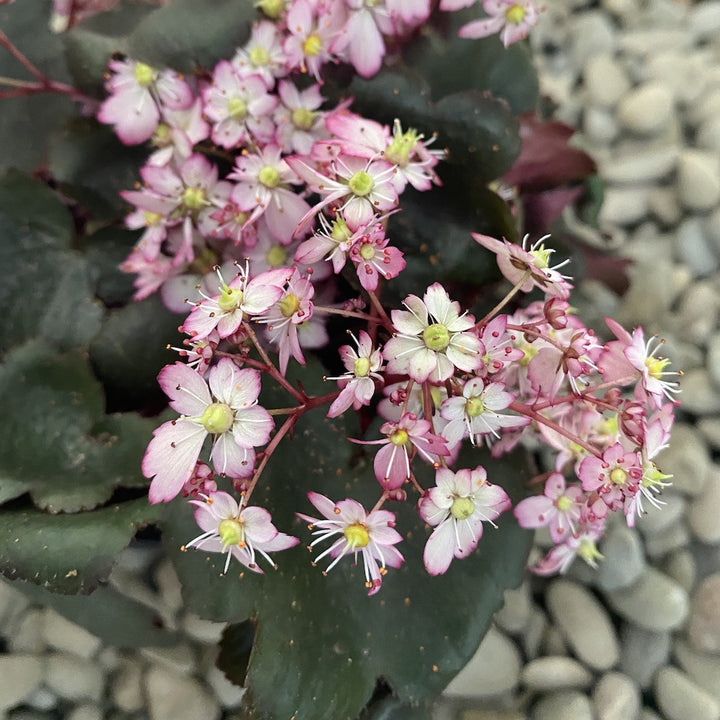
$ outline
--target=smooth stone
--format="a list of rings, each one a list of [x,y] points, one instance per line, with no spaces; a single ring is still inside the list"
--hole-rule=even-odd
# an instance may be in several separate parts
[[[228,680],[222,671],[213,665],[209,669],[206,675],[206,679],[219,703],[225,709],[233,709],[239,707],[246,689],[235,684]]]
[[[598,221],[601,227],[605,225],[631,225],[640,221],[648,214],[649,206],[648,200],[650,191],[650,187],[640,187],[622,188],[610,186],[605,189],[604,201],[598,216]]]
[[[611,19],[601,11],[589,11],[572,16],[568,23],[568,38],[571,43],[570,54],[572,67],[581,69],[592,56],[600,54],[612,54],[616,43],[616,35]]]
[[[716,272],[719,264],[718,258],[711,247],[711,243],[706,236],[704,223],[702,218],[695,216],[691,216],[682,221],[677,229],[678,253],[680,260],[688,266],[695,278],[710,275]]]
[[[630,677],[644,689],[650,686],[657,670],[668,662],[672,639],[669,631],[654,631],[646,630],[629,623],[625,623],[621,633],[622,645],[620,667],[624,673]]]
[[[689,121],[694,124],[698,125],[705,121],[714,117],[720,113],[720,87],[719,89],[711,90],[700,99],[697,104],[687,110],[686,116]]]
[[[673,653],[678,664],[698,685],[720,702],[720,656],[696,651],[686,642],[678,639],[673,646]]]
[[[562,579],[557,579],[551,583],[546,592],[546,601],[549,612],[573,652],[580,660],[593,669],[606,670],[615,665],[619,658],[619,644],[615,630],[605,609],[595,596],[578,584]]]
[[[713,449],[717,450],[720,449],[720,418],[712,417],[707,418],[701,418],[697,424],[697,426],[703,437],[710,445]]]
[[[522,632],[527,625],[529,618],[531,607],[531,600],[528,582],[524,582],[518,588],[505,590],[504,595],[504,605],[494,616],[495,623],[503,630],[508,633],[513,634]]]
[[[687,526],[684,522],[675,524],[665,532],[646,537],[645,547],[648,557],[657,564],[657,562],[672,552],[685,547],[690,543],[691,535]]]
[[[672,630],[681,626],[687,618],[689,607],[688,593],[676,582],[653,567],[649,567],[633,586],[606,593],[609,604],[621,617],[645,629],[657,631]]]
[[[671,91],[675,99],[679,104],[686,105],[695,103],[702,97],[707,87],[707,77],[704,71],[707,66],[712,63],[712,58],[704,51],[689,54],[685,51],[670,50],[665,52],[658,52],[649,58],[646,69],[648,78],[661,82]]]
[[[664,720],[659,715],[649,708],[642,708],[638,717],[638,720]]]
[[[674,552],[666,559],[662,569],[670,577],[675,580],[690,594],[694,587],[697,575],[697,568],[695,560],[692,554],[689,550],[683,548]]]
[[[711,118],[704,121],[698,129],[696,137],[696,146],[702,149],[714,152],[720,152],[720,118]]]
[[[713,2],[704,2],[696,5],[690,8],[688,16],[688,28],[698,39],[703,38],[716,39],[718,32],[720,32],[720,2],[715,1]]]
[[[29,602],[22,593],[15,588],[7,581],[0,579],[0,628],[3,628],[3,634],[7,634],[7,629],[13,626],[28,607]]]
[[[70,621],[52,609],[48,607],[45,611],[44,626],[45,639],[48,645],[60,651],[76,655],[84,659],[88,659],[94,656],[101,647],[102,641],[82,627]]]
[[[541,646],[541,655],[545,656],[568,655],[568,646],[563,635],[555,625],[548,624],[543,635]]]
[[[160,664],[169,669],[188,674],[192,672],[195,668],[196,663],[194,653],[190,645],[183,643],[168,647],[146,647],[141,649],[140,654],[145,658],[153,662]]]
[[[102,697],[104,686],[104,678],[102,670],[97,663],[71,655],[63,654],[52,654],[47,657],[47,663],[45,681],[49,689],[59,696],[68,700],[92,700],[98,703]]]
[[[720,332],[715,331],[709,338],[707,345],[707,366],[712,380],[715,385],[720,387]]]
[[[602,0],[601,4],[604,10],[617,17],[622,20],[626,18],[635,16],[640,11],[640,0]]]
[[[720,653],[720,573],[705,578],[698,586],[692,599],[687,631],[689,641],[695,650],[702,652]]]
[[[638,134],[647,135],[653,135],[657,134],[667,127],[670,122],[674,109],[673,97],[670,91],[664,84],[657,82],[648,82],[627,92],[619,101],[617,109],[618,122],[622,128]]]
[[[41,685],[29,696],[25,699],[24,703],[33,709],[48,712],[57,707],[58,703],[58,698],[56,694],[47,688]]]
[[[519,639],[523,650],[527,659],[532,660],[538,656],[545,631],[548,625],[547,617],[543,611],[532,605],[526,628]]]
[[[593,679],[592,675],[584,666],[574,659],[564,656],[549,656],[535,659],[529,662],[523,669],[521,676],[521,683],[531,690],[542,691],[565,689],[582,689],[590,686]]]
[[[127,713],[132,713],[141,710],[144,705],[144,700],[142,682],[142,668],[139,662],[127,659],[121,663],[118,670],[112,679],[111,688],[112,697],[115,704],[119,709]]]
[[[176,572],[170,560],[166,558],[159,563],[154,573],[154,580],[160,592],[160,595],[166,607],[172,612],[176,613],[183,607],[184,603],[181,592],[182,588]]]
[[[21,703],[39,687],[43,674],[43,662],[40,657],[22,654],[0,655],[0,713]]]
[[[692,284],[682,298],[678,313],[678,334],[681,339],[694,343],[699,346],[705,345],[710,335],[717,328],[718,312],[720,305],[720,296],[710,280],[701,280]],[[683,390],[685,390],[685,384],[686,378],[683,378]]]
[[[188,612],[184,616],[181,623],[182,630],[191,638],[204,644],[214,644],[218,643],[227,625],[226,623],[215,622],[204,619],[192,613]]]
[[[618,49],[629,55],[650,56],[660,48],[665,50],[689,48],[692,44],[692,39],[685,30],[653,28],[651,29],[641,29],[623,33],[618,40]]]
[[[687,674],[671,666],[663,667],[658,673],[655,682],[655,695],[659,708],[668,720],[717,720],[720,716],[720,703],[711,695],[693,681]]]
[[[618,128],[613,114],[605,108],[589,107],[584,109],[583,118],[583,129],[586,136],[592,141],[601,145],[606,145],[611,143],[618,135]]]
[[[687,148],[680,152],[677,163],[677,180],[678,196],[681,204],[687,209],[693,211],[706,211],[712,209],[720,200],[720,160],[716,154],[701,150]]]
[[[606,182],[617,183],[630,183],[635,184],[647,182],[657,182],[670,174],[674,170],[679,152],[678,148],[674,146],[664,146],[666,147],[648,148],[644,151],[637,151],[633,153],[625,153],[606,159],[599,164],[599,173]]]
[[[602,541],[599,548],[605,559],[600,565],[598,573],[597,583],[603,590],[612,590],[631,585],[640,575],[646,567],[642,543],[636,531],[622,524],[616,524],[608,533]]]
[[[510,710],[496,710],[492,709],[486,710],[475,709],[473,708],[460,712],[459,720],[526,720],[528,715]],[[435,706],[433,709],[433,720],[458,720],[458,718],[456,710],[450,713],[446,716],[436,717]]]
[[[688,424],[677,422],[673,426],[669,447],[662,451],[657,458],[658,465],[664,473],[672,475],[673,490],[686,495],[696,496],[702,493],[707,483],[711,465],[708,449],[696,429]],[[683,379],[682,385],[683,389],[682,397],[684,406],[687,375],[695,371],[690,371]]]
[[[174,672],[160,666],[152,665],[145,675],[145,685],[148,700],[150,720],[176,720],[181,717],[185,720],[218,720],[221,710],[217,700],[206,691],[202,684],[192,677]]]
[[[720,413],[720,392],[714,387],[708,371],[704,368],[694,368],[687,371],[682,380],[682,388],[681,405],[685,411],[699,415],[708,415]]]
[[[98,705],[87,703],[75,707],[65,716],[67,720],[103,720],[104,716],[102,709]]]
[[[596,54],[588,60],[584,68],[584,82],[590,104],[605,107],[613,107],[630,88],[630,82],[624,69],[610,54]]]
[[[641,699],[640,690],[635,682],[628,676],[617,672],[608,672],[600,678],[593,692],[593,703],[596,720],[634,720],[640,711]]]
[[[13,631],[8,638],[8,647],[12,653],[21,653],[38,654],[45,650],[46,646],[44,632],[44,624],[45,613],[43,609],[37,608],[33,608],[26,611],[25,613],[15,626]]]
[[[518,684],[522,663],[519,651],[513,642],[506,636],[495,628],[491,626],[475,654],[468,663],[444,690],[444,696],[453,697],[483,698],[501,694],[515,688]]]
[[[591,704],[586,695],[577,691],[567,690],[569,691],[558,691],[542,697],[535,705],[532,716],[533,720],[593,720],[593,712]]]
[[[644,536],[652,536],[665,532],[684,517],[686,506],[686,500],[681,496],[672,492],[666,492],[658,499],[664,504],[658,507],[650,503],[644,503],[645,513],[637,519],[637,527]],[[661,467],[665,467],[664,462]]]
[[[664,225],[669,227],[674,226],[679,222],[682,216],[683,212],[679,204],[676,191],[674,187],[658,187],[652,189],[648,196],[648,204],[650,212]]]
[[[708,475],[707,485],[702,493],[691,504],[688,510],[688,519],[690,527],[695,537],[703,543],[712,544],[720,543],[720,465],[711,465]]]

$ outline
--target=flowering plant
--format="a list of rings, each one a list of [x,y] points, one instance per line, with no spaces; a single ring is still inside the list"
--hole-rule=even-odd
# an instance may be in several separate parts
[[[531,569],[542,574],[564,571],[576,556],[594,565],[607,516],[619,510],[630,525],[668,481],[654,460],[669,438],[676,385],[656,344],[608,319],[612,340],[604,343],[572,312],[567,260],[556,261],[552,239],[522,234],[542,232],[579,193],[576,184],[593,170],[590,159],[557,140],[567,129],[533,120],[538,90],[526,48],[518,44],[538,18],[533,0],[440,1],[260,0],[257,9],[243,0],[176,0],[166,5],[88,1],[55,3],[51,27],[63,35],[32,38],[21,30],[42,18],[36,6],[8,4],[0,17],[17,38],[2,32],[6,136],[16,137],[0,187],[4,266],[16,269],[3,288],[5,346],[0,383],[14,418],[0,444],[4,467],[1,569],[6,576],[64,593],[101,592],[115,556],[142,527],[161,533],[191,608],[205,617],[231,623],[224,646],[249,634],[254,646],[248,667],[224,663],[227,676],[247,686],[247,711],[271,717],[354,717],[365,707],[377,717],[400,706],[425,704],[448,683],[476,648],[507,588],[521,581],[533,528],[547,526],[554,545]],[[543,133],[553,136],[560,163],[536,168]],[[43,65],[47,48],[64,53],[60,76],[50,79]],[[308,656],[334,662],[332,675],[309,678]],[[47,146],[20,139],[26,118]],[[531,464],[541,447],[547,467]]]

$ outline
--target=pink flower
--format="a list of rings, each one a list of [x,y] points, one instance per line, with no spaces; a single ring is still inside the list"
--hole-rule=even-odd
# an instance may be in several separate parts
[[[382,375],[378,372],[382,366],[383,359],[380,350],[373,348],[371,337],[362,329],[359,333],[359,340],[352,336],[357,348],[357,352],[349,345],[340,346],[339,352],[342,360],[348,372],[342,376],[326,378],[328,380],[337,380],[341,391],[328,410],[327,416],[332,418],[338,416],[344,412],[352,405],[355,410],[369,403],[375,391],[375,380],[382,382]]]
[[[227,285],[218,271],[220,294],[210,297],[206,297],[200,302],[196,303],[182,327],[183,331],[198,340],[208,336],[216,328],[220,338],[224,338],[236,332],[241,325],[245,316],[257,316],[267,311],[282,296],[286,282],[290,279],[293,272],[292,268],[283,268],[263,272],[250,280],[247,264],[244,268],[239,266],[235,278]]]
[[[357,502],[349,498],[335,503],[325,496],[315,492],[308,492],[308,498],[324,519],[319,519],[300,513],[295,513],[301,518],[311,523],[311,529],[315,529],[316,538],[309,547],[339,535],[326,550],[316,557],[314,564],[329,554],[333,559],[325,572],[329,571],[344,557],[352,555],[357,565],[358,554],[362,555],[368,595],[373,595],[379,591],[387,566],[398,568],[404,560],[402,554],[393,546],[402,540],[402,536],[395,530],[395,514],[386,510],[375,510],[369,513]]]
[[[569,535],[559,544],[554,547],[534,566],[529,569],[537,575],[546,576],[558,573],[566,573],[577,556],[581,557],[590,567],[597,568],[597,561],[603,558],[602,554],[598,551],[596,543],[603,536],[605,528],[605,519],[598,519],[590,523],[585,523],[575,532]]]
[[[436,486],[428,490],[419,501],[419,513],[422,519],[435,528],[425,547],[423,558],[426,569],[432,576],[445,573],[453,559],[466,557],[475,550],[483,532],[482,522],[489,522],[494,525],[493,521],[511,507],[510,499],[501,487],[487,483],[487,472],[481,465],[472,470],[463,468],[455,473],[445,467],[436,471]]]
[[[225,553],[227,557],[223,573],[227,573],[232,556],[253,572],[262,574],[263,570],[257,566],[256,555],[264,557],[273,567],[278,568],[267,553],[288,549],[298,544],[300,539],[279,532],[272,522],[270,513],[263,508],[252,506],[242,508],[242,503],[238,504],[232,496],[224,492],[211,492],[206,494],[204,500],[190,500],[195,507],[194,516],[203,533],[186,544],[183,549],[192,548],[209,552]]]
[[[568,487],[562,474],[555,472],[550,475],[546,481],[543,495],[526,498],[518,503],[513,512],[522,528],[535,528],[548,526],[553,543],[559,543],[576,530],[576,525],[581,518],[581,514],[584,504],[585,496],[581,488],[575,485]]]
[[[476,444],[478,437],[489,434],[499,437],[498,430],[505,428],[515,429],[528,425],[532,421],[528,417],[497,412],[507,408],[515,399],[513,395],[506,391],[503,383],[493,382],[486,385],[481,378],[473,378],[464,383],[462,396],[448,397],[443,403],[440,410],[441,416],[449,421],[443,431],[443,435],[452,445],[465,437],[470,438],[472,444]]]
[[[287,74],[286,65],[286,57],[282,47],[282,39],[277,24],[269,21],[263,20],[253,26],[251,35],[244,47],[238,49],[232,60],[232,64],[237,71],[239,76],[260,75],[270,89],[273,85],[276,77],[281,77]]]
[[[507,315],[497,315],[484,326],[480,333],[480,354],[483,362],[477,370],[477,374],[484,377],[488,375],[499,373],[512,363],[522,359],[524,355],[523,351],[513,346],[516,336],[506,331]]]
[[[392,322],[398,333],[385,345],[384,354],[388,362],[388,371],[392,373],[408,374],[415,381],[421,383],[427,380],[440,383],[451,377],[457,368],[465,372],[472,372],[482,364],[479,340],[472,330],[474,326],[474,318],[466,313],[460,314],[459,303],[450,300],[447,291],[437,282],[426,289],[422,300],[414,295],[407,296],[404,302],[407,311],[392,310]]]
[[[384,489],[394,490],[402,486],[411,477],[410,462],[416,451],[427,461],[436,466],[439,464],[439,458],[450,455],[445,438],[433,433],[431,423],[427,420],[417,418],[414,414],[405,412],[398,422],[386,422],[380,428],[380,432],[386,435],[386,439],[371,441],[350,440],[359,444],[374,444],[383,446],[376,454],[374,461],[374,470],[376,478]]]
[[[127,60],[113,60],[108,64],[113,73],[105,85],[111,95],[101,105],[97,118],[102,123],[114,125],[116,133],[122,142],[127,145],[139,144],[149,139],[157,129],[160,118],[160,107],[166,107],[172,110],[186,110],[192,105],[194,97],[190,88],[178,74],[170,70],[158,71],[144,63]]]
[[[387,280],[394,278],[405,268],[406,264],[401,251],[393,246],[389,246],[389,239],[385,237],[385,230],[382,223],[378,222],[364,228],[363,234],[355,233],[355,239],[350,246],[349,255],[356,268],[359,280],[365,290],[374,292],[377,288],[380,275]]]
[[[212,141],[227,149],[231,149],[257,141],[263,144],[272,140],[275,128],[271,116],[277,105],[277,98],[269,93],[266,83],[260,75],[240,76],[234,67],[227,61],[220,61],[215,68],[213,75],[213,84],[204,90],[203,97],[205,115],[213,124]]]
[[[268,441],[274,422],[265,409],[256,404],[260,389],[260,373],[253,369],[238,369],[230,358],[221,358],[217,365],[207,371],[207,382],[197,373],[180,362],[162,369],[157,380],[170,399],[170,406],[182,415],[178,419],[165,423],[156,429],[142,461],[142,471],[145,477],[152,478],[149,493],[150,503],[166,502],[174,498],[191,477],[207,435],[213,435],[212,461],[216,472],[234,477],[247,476],[252,472],[255,458],[253,448],[264,444]]]
[[[318,110],[321,106],[324,100],[320,92],[320,84],[315,84],[300,91],[291,80],[281,80],[278,84],[278,93],[281,103],[276,112],[274,118],[277,127],[276,132],[276,141],[284,152],[293,152],[301,154],[309,154],[315,141],[327,136],[324,121],[325,113]]]
[[[458,33],[460,37],[474,39],[486,37],[498,33],[505,47],[525,38],[533,25],[537,22],[538,12],[534,5],[532,0],[482,0],[483,9],[489,17],[485,19],[473,21],[461,27]]]
[[[389,13],[383,2],[366,2],[366,0],[344,0],[350,11],[349,18],[338,37],[333,44],[332,49],[336,52],[344,51],[349,61],[355,68],[359,75],[368,78],[376,74],[380,68],[386,51],[383,35],[394,35],[394,25]]]
[[[567,278],[557,271],[570,261],[569,260],[552,267],[550,265],[550,258],[554,250],[545,248],[543,241],[550,236],[544,236],[526,250],[528,235],[523,238],[522,246],[503,240],[502,242],[492,237],[471,232],[472,237],[480,244],[497,255],[497,263],[504,277],[514,285],[520,283],[520,290],[528,293],[535,286],[547,294],[565,299],[569,296],[572,286],[568,283]]]

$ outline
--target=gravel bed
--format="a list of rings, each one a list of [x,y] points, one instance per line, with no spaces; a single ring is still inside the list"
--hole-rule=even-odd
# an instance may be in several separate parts
[[[618,517],[600,547],[607,560],[597,573],[577,563],[564,578],[528,578],[520,588],[506,592],[506,602],[474,658],[447,689],[435,711],[439,720],[720,720],[720,388],[720,0],[693,3],[680,0],[545,0],[548,9],[531,38],[541,73],[541,91],[557,105],[556,116],[582,129],[573,140],[596,159],[607,190],[600,218],[604,241],[632,260],[630,290],[622,299],[592,281],[581,283],[578,304],[584,317],[611,315],[628,326],[640,325],[667,338],[667,354],[684,372],[682,402],[671,445],[660,459],[662,468],[676,477],[661,512],[651,511],[632,530]],[[158,611],[167,626],[183,638],[175,646],[132,651],[103,646],[100,640],[53,611],[33,606],[8,582],[0,585],[0,719],[137,720],[211,720],[234,717],[244,691],[230,684],[214,666],[216,643],[224,626],[203,620],[183,610],[177,576],[155,549],[130,548],[112,575],[112,586]],[[537,553],[549,543],[546,535],[537,533]]]

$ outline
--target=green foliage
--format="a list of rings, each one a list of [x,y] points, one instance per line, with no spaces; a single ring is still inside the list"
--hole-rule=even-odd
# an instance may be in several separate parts
[[[403,704],[417,705],[436,695],[472,656],[502,600],[503,589],[520,583],[531,534],[519,528],[511,514],[501,518],[498,531],[488,528],[475,554],[451,567],[446,576],[431,578],[422,568],[422,551],[429,533],[409,502],[390,508],[398,513],[398,528],[407,540],[400,547],[407,560],[401,569],[389,571],[378,596],[366,597],[363,569],[344,560],[325,577],[302,546],[284,552],[276,558],[280,568],[259,577],[235,564],[226,576],[221,576],[225,557],[200,551],[180,552],[180,547],[198,533],[188,506],[176,502],[171,506],[164,537],[183,584],[188,605],[194,611],[213,620],[252,617],[257,626],[247,677],[249,717],[270,718],[313,716],[316,720],[354,718],[371,698],[377,679],[383,677]],[[310,488],[339,500],[348,495],[371,504],[378,493],[372,470],[372,456],[344,439],[353,433],[339,421],[328,421],[319,410],[302,418],[291,440],[287,440],[270,462],[252,502],[268,508],[279,528],[291,531],[307,543],[310,536],[303,523],[293,519],[294,512],[315,513],[304,494]],[[490,476],[515,496],[530,474],[520,459],[491,461],[485,452],[473,449],[459,463],[470,466],[484,463]],[[310,382],[323,370],[310,364],[306,373]],[[327,667],[328,675],[316,670]]]
[[[90,593],[107,579],[118,553],[127,545],[140,527],[158,521],[163,508],[150,506],[144,497],[106,507],[95,511],[76,514],[49,515],[38,510],[0,511],[0,571],[6,578],[25,580],[64,594]]]

